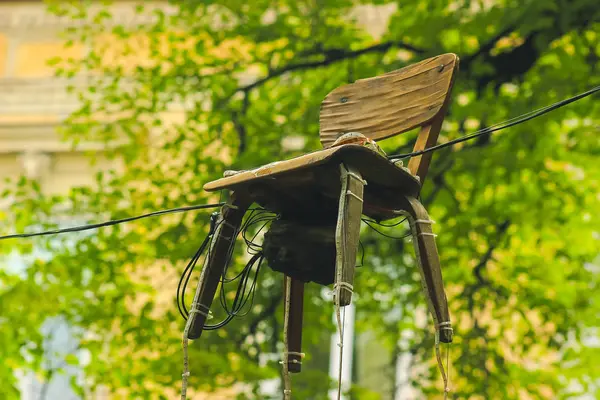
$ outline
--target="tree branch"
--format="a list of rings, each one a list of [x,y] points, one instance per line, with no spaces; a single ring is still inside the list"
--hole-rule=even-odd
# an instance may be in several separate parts
[[[482,274],[482,270],[487,264],[491,260],[493,252],[498,246],[502,238],[510,225],[510,220],[507,219],[501,223],[497,225],[497,232],[496,237],[494,243],[490,244],[487,250],[482,257],[477,265],[473,268],[473,274],[477,279],[480,284],[487,283]]]
[[[489,53],[496,45],[498,41],[509,34],[515,30],[516,26],[515,24],[511,24],[489,40],[484,44],[474,53],[461,58],[460,65],[460,70],[469,70],[471,64],[475,59],[483,54]]]
[[[421,55],[427,51],[401,41],[387,41],[389,42],[380,43],[372,46],[357,50],[351,51],[344,49],[335,48],[324,50],[321,54],[324,59],[319,60],[290,64],[280,68],[272,70],[268,75],[248,85],[239,88],[235,91],[249,91],[264,84],[268,81],[289,72],[327,66],[339,61],[355,58],[365,54],[374,53],[380,53],[385,52],[394,47],[402,48]]]
[[[244,90],[244,97],[242,103],[242,107],[240,111],[233,112],[232,121],[237,132],[240,142],[238,148],[238,156],[244,153],[247,147],[247,130],[245,125],[243,121],[240,121],[240,118],[245,118],[246,114],[249,107],[249,94],[247,90]]]

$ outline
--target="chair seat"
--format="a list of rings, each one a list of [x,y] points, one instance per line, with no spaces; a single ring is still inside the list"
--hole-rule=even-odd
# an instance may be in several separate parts
[[[227,189],[239,192],[246,191],[258,199],[257,203],[263,203],[268,197],[279,198],[290,204],[290,197],[298,199],[298,204],[307,204],[304,208],[308,209],[311,197],[314,205],[329,206],[321,199],[326,198],[334,201],[332,207],[336,206],[340,188],[339,163],[351,165],[358,169],[367,183],[365,190],[365,203],[392,206],[389,200],[403,195],[417,196],[420,190],[420,181],[406,169],[391,163],[387,158],[368,148],[353,143],[321,150],[283,161],[274,162],[252,170],[245,171],[204,184],[204,189],[208,191]],[[364,214],[369,215],[367,206]],[[322,197],[317,201],[316,196]],[[273,209],[278,207],[267,207]]]

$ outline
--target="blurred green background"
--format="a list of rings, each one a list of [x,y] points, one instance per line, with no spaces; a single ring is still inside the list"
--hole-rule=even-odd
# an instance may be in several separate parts
[[[0,1],[0,159],[2,182],[0,233],[5,234],[136,215],[156,210],[219,200],[201,190],[204,183],[221,176],[225,169],[244,169],[318,149],[318,106],[328,92],[344,83],[381,74],[442,53],[454,52],[461,60],[449,112],[440,137],[440,143],[552,103],[600,84],[600,9],[597,0],[413,0],[395,1],[322,0],[184,1],[165,2]],[[455,334],[450,350],[452,399],[600,399],[600,104],[595,96],[496,134],[437,152],[421,196],[434,221]],[[0,399],[63,399],[178,398],[181,374],[181,335],[184,325],[174,301],[178,277],[207,232],[208,211],[196,211],[48,239],[0,241]],[[351,388],[345,399],[442,399],[442,384],[433,353],[433,332],[420,288],[411,242],[381,237],[366,227],[363,233],[364,265],[357,273]],[[280,355],[282,347],[281,276],[264,267],[252,313],[190,345],[192,399],[279,398]],[[327,399],[336,382],[329,377],[333,306],[320,286],[309,284],[305,304],[303,372],[293,378],[294,399]],[[415,140],[414,131],[381,143],[388,153],[409,152]],[[241,250],[232,269],[240,270],[244,260]],[[385,230],[398,236],[406,227]]]

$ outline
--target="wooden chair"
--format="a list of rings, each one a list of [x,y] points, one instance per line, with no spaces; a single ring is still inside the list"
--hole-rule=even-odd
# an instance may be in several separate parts
[[[410,224],[422,278],[422,285],[441,342],[452,342],[452,333],[437,251],[428,214],[419,201],[418,196],[432,157],[432,153],[413,157],[405,168],[390,161],[378,152],[358,144],[333,145],[339,137],[350,132],[358,132],[368,139],[381,140],[420,127],[414,150],[421,150],[435,145],[448,104],[455,74],[458,68],[458,57],[454,54],[444,54],[380,76],[360,80],[333,90],[322,102],[320,118],[320,138],[324,149],[288,160],[272,163],[253,170],[243,171],[206,184],[206,191],[231,190],[232,194],[221,214],[222,221],[215,236],[209,260],[201,276],[194,303],[199,312],[194,315],[188,338],[194,339],[200,336],[222,273],[230,243],[236,236],[245,212],[253,202],[289,218],[336,224],[335,280],[338,289],[340,306],[350,304],[361,218],[362,214],[381,221],[399,215],[406,215]],[[290,372],[299,372],[304,281],[291,279],[291,288],[288,342],[290,355],[288,362]]]

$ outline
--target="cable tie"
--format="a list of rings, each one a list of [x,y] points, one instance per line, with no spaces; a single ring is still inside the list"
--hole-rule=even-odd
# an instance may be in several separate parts
[[[421,236],[428,236],[437,237],[438,235],[434,233],[426,232],[421,232],[416,235]]]
[[[362,183],[362,184],[366,186],[368,182],[361,177],[355,173],[353,172],[347,171],[346,174],[351,177]]]
[[[190,310],[190,314],[199,314],[205,317],[209,320],[213,318],[212,311],[211,313],[210,308],[200,303],[193,303],[191,308]],[[207,311],[204,311],[196,307],[202,307],[202,308]]]
[[[234,231],[237,230],[237,226],[230,224],[232,223],[226,222],[228,221],[224,219],[222,222],[222,224],[234,230]]]
[[[353,285],[347,282],[338,282],[334,284],[334,288],[333,292],[335,293],[336,289],[339,287],[347,290],[352,293],[353,293]]]
[[[414,219],[414,223],[418,224],[421,223],[433,224],[437,223],[433,220],[416,219],[415,221]]]
[[[285,352],[284,355],[287,354],[289,357],[289,355],[298,356],[302,358],[306,357],[305,356],[305,353],[297,352]]]
[[[190,376],[190,372],[188,371],[182,374],[183,379],[184,378],[188,377]]]
[[[438,324],[436,324],[436,329],[443,330],[453,331],[452,327],[451,326],[451,322],[449,321],[445,321],[447,322],[442,322]]]
[[[221,223],[226,226],[232,229],[233,231],[231,236],[229,237],[222,234],[222,227],[221,230],[219,232],[219,237],[220,237],[231,242],[237,235],[238,231],[237,232],[238,227],[234,225],[233,225],[225,220],[224,219]]]
[[[354,193],[349,190],[346,193],[346,195],[348,195],[352,196],[358,200],[362,203],[363,202],[363,198],[360,197]]]
[[[198,309],[193,308],[190,310],[190,314],[195,313],[195,314],[199,314],[205,317],[206,317],[207,320],[209,320],[213,318],[213,316],[211,312],[206,313]]]
[[[294,364],[298,364],[301,365],[302,363],[302,362],[296,359],[292,359],[294,360],[287,360],[288,364],[290,363]],[[284,361],[279,361],[279,364],[282,365],[284,364]]]

